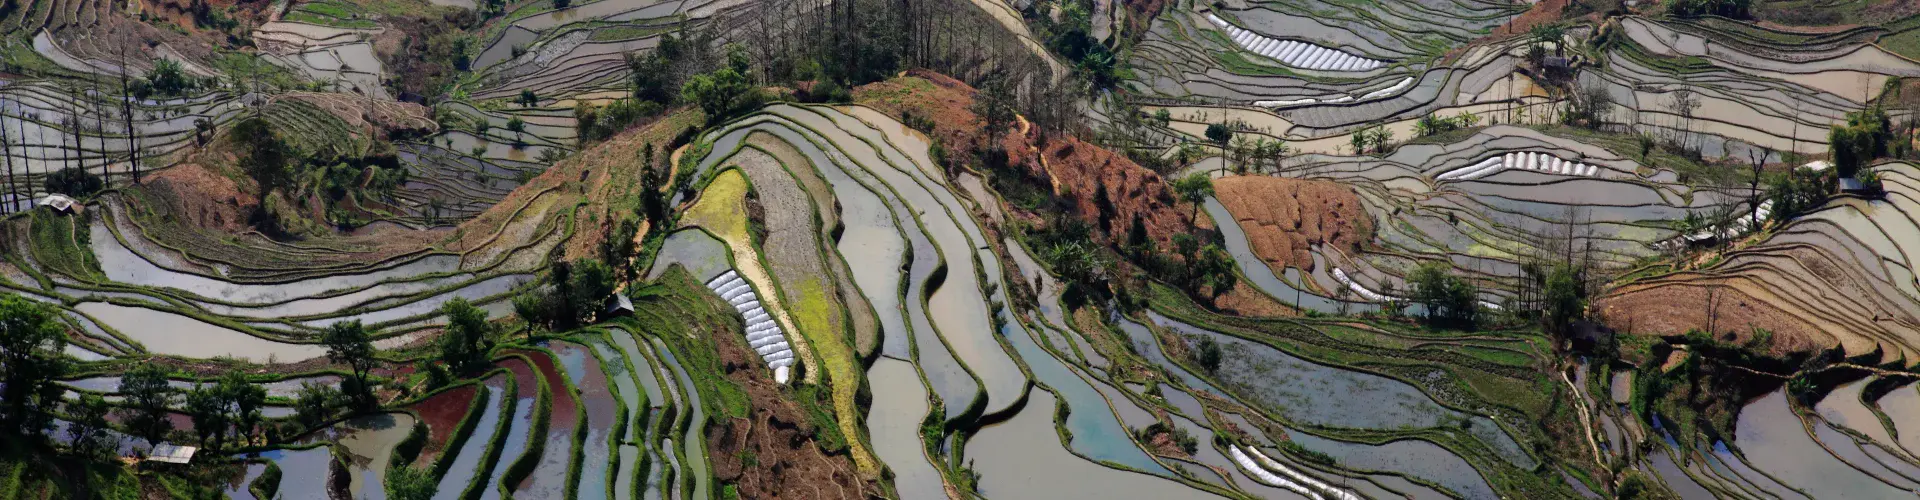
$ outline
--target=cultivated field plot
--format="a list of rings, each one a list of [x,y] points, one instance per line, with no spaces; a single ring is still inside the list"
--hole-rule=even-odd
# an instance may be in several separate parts
[[[1524,264],[1564,241],[1604,266],[1623,267],[1667,251],[1669,242],[1678,235],[1673,222],[1695,213],[1705,217],[1732,217],[1746,213],[1747,190],[1700,189],[1683,182],[1671,171],[1649,169],[1606,149],[1520,127],[1496,125],[1450,145],[1408,145],[1384,157],[1304,155],[1291,160],[1282,177],[1333,181],[1353,190],[1372,225],[1371,241],[1361,245],[1318,245],[1306,256],[1255,237],[1250,245],[1229,237],[1227,247],[1240,262],[1267,262],[1286,279],[1269,281],[1252,270],[1253,283],[1280,300],[1294,301],[1294,287],[1326,298],[1346,287],[1356,300],[1379,301],[1384,289],[1410,290],[1403,278],[1422,262],[1448,262],[1465,274],[1483,279],[1489,294],[1482,299],[1497,306]],[[1241,196],[1229,199],[1215,216],[1232,234],[1247,235],[1244,225],[1260,221],[1238,214],[1258,209],[1260,198]],[[1322,301],[1312,306],[1331,313],[1337,304]]]
[[[1920,170],[1908,163],[1891,163],[1880,166],[1888,196],[1875,200],[1842,196],[1774,231],[1763,242],[1727,253],[1720,264],[1696,271],[1654,274],[1617,290],[1603,302],[1602,313],[1619,321],[1636,321],[1637,327],[1655,333],[1690,328],[1719,318],[1718,330],[1737,331],[1746,336],[1758,327],[1778,332],[1777,349],[1785,350],[1839,346],[1850,357],[1877,353],[1870,362],[1910,365],[1920,352],[1920,292],[1914,280],[1916,220],[1909,215],[1920,198]]]
[[[1363,7],[1333,2],[1264,2],[1247,6],[1228,4],[1223,8],[1180,3],[1159,18],[1133,53],[1137,84],[1148,92],[1137,98],[1145,104],[1227,105],[1244,108],[1238,112],[1271,115],[1268,119],[1246,119],[1249,129],[1293,142],[1335,134],[1370,122],[1393,121],[1479,102],[1516,103],[1527,94],[1510,92],[1488,100],[1481,97],[1515,69],[1518,59],[1510,53],[1516,45],[1497,43],[1467,47],[1464,54],[1442,60],[1443,55],[1486,33],[1520,12],[1514,5],[1491,2],[1430,2],[1396,1]]]

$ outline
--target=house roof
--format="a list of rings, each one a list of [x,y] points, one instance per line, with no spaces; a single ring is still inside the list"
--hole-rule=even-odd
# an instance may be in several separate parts
[[[161,443],[153,447],[148,460],[170,463],[183,464],[190,463],[199,448],[192,446],[181,446],[168,443]]]
[[[41,206],[48,206],[60,211],[69,211],[77,201],[67,196],[59,194],[52,194],[39,199],[37,204]]]
[[[608,307],[608,312],[633,312],[634,308],[629,298],[623,294],[614,293]]]

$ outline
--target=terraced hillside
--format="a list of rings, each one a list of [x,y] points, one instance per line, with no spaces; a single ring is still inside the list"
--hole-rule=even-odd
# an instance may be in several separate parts
[[[0,236],[0,498],[709,499],[748,498],[1419,498],[1899,498],[1920,490],[1919,285],[1912,272],[1920,182],[1920,64],[1910,58],[1919,13],[1891,2],[1502,0],[1263,1],[958,0],[298,0],[262,2],[31,0],[0,6]]]

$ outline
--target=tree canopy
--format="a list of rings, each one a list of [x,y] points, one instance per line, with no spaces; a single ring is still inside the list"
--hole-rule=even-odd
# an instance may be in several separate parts
[[[0,384],[0,423],[9,435],[39,437],[51,426],[54,411],[62,401],[63,388],[53,383],[66,373],[68,365],[62,351],[65,344],[64,330],[55,319],[54,313],[42,305],[17,295],[0,296]]]

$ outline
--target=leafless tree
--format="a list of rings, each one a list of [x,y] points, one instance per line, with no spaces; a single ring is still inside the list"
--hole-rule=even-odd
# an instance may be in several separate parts
[[[1669,106],[1682,120],[1678,133],[1682,149],[1689,149],[1693,147],[1690,140],[1692,132],[1691,128],[1694,112],[1700,107],[1701,103],[1699,98],[1692,89],[1683,87],[1673,92],[1670,98]]]
[[[1759,186],[1764,164],[1774,151],[1764,146],[1756,146],[1749,150],[1749,158],[1752,163],[1749,195],[1750,217],[1749,221],[1753,228],[1757,228],[1760,223],[1759,219],[1758,210],[1762,195]]]

